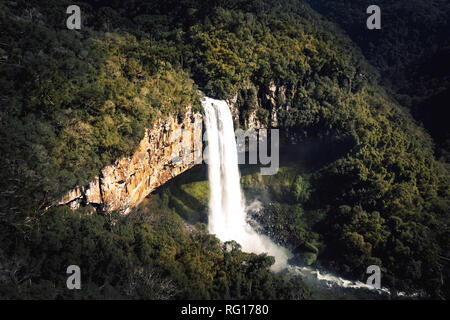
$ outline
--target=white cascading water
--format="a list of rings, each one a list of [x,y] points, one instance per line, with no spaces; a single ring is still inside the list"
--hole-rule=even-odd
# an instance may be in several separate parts
[[[358,281],[349,281],[337,276],[308,267],[290,266],[287,262],[292,255],[287,249],[273,243],[267,236],[259,234],[247,223],[247,213],[245,205],[245,200],[241,191],[237,149],[232,117],[228,104],[224,101],[206,97],[202,102],[205,113],[205,122],[208,145],[207,157],[210,188],[209,215],[208,229],[210,233],[214,234],[223,242],[233,240],[241,245],[243,251],[260,254],[265,253],[275,257],[275,263],[272,267],[273,272],[286,268],[292,273],[300,275],[307,282],[311,281],[321,283],[327,287],[336,287],[374,290],[374,288]],[[376,290],[381,294],[389,294],[389,290],[385,288]]]
[[[241,191],[237,149],[232,116],[228,105],[225,101],[217,100],[206,97],[202,102],[205,113],[205,122],[208,147],[207,156],[209,181],[210,185],[209,218],[208,228],[211,234],[215,234],[222,242],[234,240],[239,243],[244,251],[260,254],[265,253],[275,257],[275,264],[271,267],[275,271],[285,268],[290,254],[288,250],[276,245],[266,236],[256,233],[246,220],[247,213],[245,207],[245,200]]]

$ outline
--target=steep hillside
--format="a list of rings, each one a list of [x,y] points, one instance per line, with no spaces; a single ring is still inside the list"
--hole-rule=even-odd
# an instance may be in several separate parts
[[[68,297],[59,273],[68,264],[84,264],[89,280],[88,290],[79,293],[85,297],[107,297],[111,296],[152,297],[145,289],[128,291],[125,280],[144,270],[149,274],[161,269],[160,276],[180,290],[168,296],[183,298],[305,298],[309,295],[299,279],[295,284],[303,294],[296,296],[287,276],[269,273],[271,258],[244,254],[237,249],[231,254],[200,226],[190,235],[177,215],[194,216],[195,212],[180,212],[186,208],[167,209],[169,198],[161,196],[161,204],[142,209],[148,216],[134,222],[132,217],[118,223],[114,214],[86,216],[93,210],[88,206],[81,209],[85,214],[73,214],[65,207],[45,209],[76,185],[85,185],[116,159],[130,155],[156,120],[183,113],[188,106],[200,111],[197,88],[210,96],[232,100],[242,115],[256,114],[260,123],[270,125],[273,111],[284,134],[296,136],[297,148],[314,145],[334,152],[305,154],[309,161],[317,163],[306,178],[312,192],[300,197],[304,180],[289,182],[294,189],[288,205],[299,208],[292,220],[290,207],[274,210],[272,223],[285,224],[298,223],[297,230],[311,228],[309,235],[284,239],[294,248],[313,242],[320,247],[315,252],[322,264],[346,276],[363,279],[367,265],[376,264],[382,267],[385,285],[408,291],[424,290],[433,297],[443,297],[448,289],[448,269],[441,258],[449,256],[449,184],[447,171],[435,160],[430,136],[378,85],[379,74],[365,60],[357,47],[341,32],[299,0],[269,1],[232,0],[226,1],[80,1],[84,22],[80,31],[67,30],[65,25],[67,1],[35,1],[1,2],[0,11],[3,27],[0,32],[1,134],[1,250],[0,261],[6,273],[20,270],[15,279],[2,278],[2,296],[39,297],[40,287],[52,288],[48,297]],[[315,222],[306,226],[300,216],[302,210],[307,210]],[[115,275],[124,258],[133,266]],[[84,240],[74,247],[69,233]],[[243,259],[249,260],[254,267],[241,269]],[[234,269],[236,274],[232,279],[225,275]],[[274,104],[267,102],[267,96],[273,96]],[[246,279],[256,279],[253,288]],[[273,282],[278,290],[269,289]]]
[[[380,0],[375,3],[381,8],[382,22],[382,30],[369,30],[364,26],[367,18],[366,8],[374,2],[367,0],[308,0],[312,7],[341,26],[362,50],[366,58],[381,71],[383,85],[388,88],[400,103],[409,108],[417,121],[423,123],[424,127],[430,132],[436,143],[436,154],[448,162],[450,153],[450,131],[445,120],[449,117],[448,102],[450,91],[450,37],[448,36],[450,8],[450,3],[445,0],[406,0],[394,1]]]

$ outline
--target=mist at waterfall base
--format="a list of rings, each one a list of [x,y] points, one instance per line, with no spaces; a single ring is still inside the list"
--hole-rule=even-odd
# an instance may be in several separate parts
[[[323,271],[309,267],[288,265],[288,261],[293,255],[288,249],[278,245],[265,235],[257,233],[253,227],[247,222],[247,212],[261,209],[262,204],[258,201],[253,201],[247,207],[240,184],[240,176],[238,164],[238,156],[232,116],[228,104],[224,101],[205,97],[202,103],[205,113],[204,123],[206,128],[207,146],[205,151],[210,189],[208,228],[209,232],[216,235],[223,242],[234,240],[241,245],[243,251],[259,254],[265,253],[275,258],[275,262],[271,269],[276,272],[285,269],[294,274],[301,275],[305,281],[316,288],[327,289],[334,288],[371,290],[383,294],[389,294],[389,290],[385,288],[377,290],[373,287],[358,281],[350,281]]]

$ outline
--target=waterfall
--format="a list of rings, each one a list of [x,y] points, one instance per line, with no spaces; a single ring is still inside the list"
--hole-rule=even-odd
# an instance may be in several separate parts
[[[239,243],[244,251],[258,254],[265,253],[275,257],[275,263],[272,267],[272,271],[278,271],[286,268],[292,274],[300,275],[309,285],[330,288],[374,290],[380,294],[391,294],[387,288],[376,289],[359,281],[350,281],[324,271],[320,271],[311,267],[289,266],[287,262],[291,255],[287,249],[273,243],[267,236],[259,234],[246,222],[247,215],[244,197],[240,185],[240,177],[238,165],[238,158],[233,121],[229,107],[225,101],[217,100],[206,97],[202,102],[205,113],[205,123],[208,146],[206,152],[208,168],[208,175],[210,186],[209,217],[208,228],[210,233],[214,234],[223,242],[233,240]],[[405,296],[405,292],[397,294]]]
[[[239,243],[244,251],[260,254],[265,253],[275,257],[275,264],[271,267],[274,271],[279,270],[287,266],[287,261],[290,254],[288,250],[276,245],[266,236],[256,233],[246,220],[247,214],[245,207],[245,202],[240,185],[240,177],[238,165],[238,156],[232,117],[228,104],[224,101],[213,99],[206,97],[202,102],[205,113],[206,134],[208,143],[207,150],[208,175],[210,186],[209,217],[208,228],[210,233],[215,234],[222,242],[233,240]]]

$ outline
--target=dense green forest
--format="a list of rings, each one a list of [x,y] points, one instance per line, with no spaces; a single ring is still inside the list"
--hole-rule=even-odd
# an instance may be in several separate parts
[[[436,144],[436,155],[443,158],[448,163],[450,159],[450,136],[446,119],[449,114],[447,105],[450,97],[450,38],[447,31],[450,27],[450,2],[445,0],[432,0],[428,1],[416,0],[407,0],[393,1],[381,0],[376,3],[381,9],[382,29],[374,31],[359,27],[367,20],[366,8],[374,2],[367,0],[308,0],[312,7],[341,26],[362,50],[365,56],[384,76],[380,79],[382,83],[399,102],[410,109],[415,119],[422,124],[431,134]]]
[[[264,190],[276,202],[266,208],[271,213],[259,219],[266,231],[290,235],[278,237],[278,241],[301,253],[298,259],[304,263],[321,265],[348,277],[364,280],[367,265],[379,264],[383,272],[383,285],[408,292],[424,291],[433,298],[449,297],[449,267],[445,260],[450,256],[448,218],[450,206],[448,169],[434,157],[434,145],[426,130],[418,126],[405,108],[382,85],[384,69],[377,70],[367,62],[359,48],[334,24],[313,11],[304,0],[158,1],[77,1],[82,10],[82,30],[75,31],[65,28],[67,1],[18,1],[0,2],[0,59],[1,111],[0,298],[17,298],[309,298],[309,291],[299,278],[268,271],[274,258],[243,253],[235,243],[230,250],[207,232],[199,215],[200,206],[190,206],[170,193],[153,196],[127,217],[121,219],[114,214],[92,214],[93,208],[87,207],[75,213],[64,207],[49,207],[74,185],[86,183],[98,174],[100,168],[133,151],[144,132],[157,118],[182,112],[188,104],[200,110],[198,89],[215,98],[231,98],[237,94],[240,108],[250,108],[276,84],[279,127],[298,136],[298,149],[310,144],[329,153],[305,149],[303,157],[314,163],[292,174],[292,163],[277,177],[265,181],[256,176],[242,176],[249,192]],[[82,290],[74,294],[65,289],[65,268],[70,264],[83,265],[86,279]],[[268,123],[269,112],[262,105],[258,115],[263,123]]]

